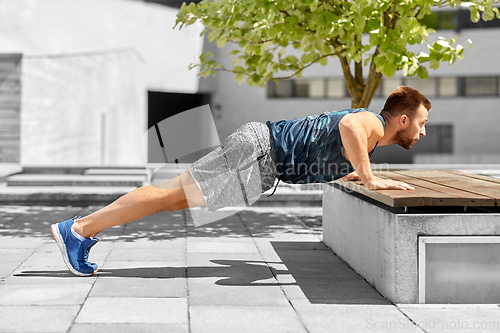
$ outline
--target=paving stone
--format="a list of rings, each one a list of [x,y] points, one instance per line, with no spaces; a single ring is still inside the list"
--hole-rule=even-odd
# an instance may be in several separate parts
[[[323,250],[279,250],[277,253],[274,248],[269,252],[275,253],[283,262],[290,263],[311,263],[309,262],[320,263],[326,265],[336,265],[339,263],[346,266],[332,251],[327,249]]]
[[[71,305],[82,304],[87,296],[91,288],[91,284],[61,285],[38,284],[34,285],[6,285],[0,286],[0,305]]]
[[[285,306],[289,304],[287,299],[281,289],[277,284],[275,280],[273,284],[265,285],[219,285],[211,281],[206,280],[188,279],[189,291],[189,306],[208,305],[231,306],[257,306],[280,305]]]
[[[400,310],[406,314],[410,318],[420,327],[428,333],[469,332],[494,333],[500,332],[500,308],[479,307],[475,308],[465,306],[462,308],[437,308],[430,305],[425,307],[400,307]]]
[[[352,305],[320,304],[312,304],[307,300],[292,300],[292,304],[297,312],[300,319],[307,328],[310,333],[350,332],[365,333],[379,332],[383,333],[392,332],[425,332],[417,327],[392,305]]]
[[[391,304],[383,297],[371,286],[363,279],[354,280],[328,279],[298,279],[297,282],[290,285],[281,285],[288,299],[303,299],[308,300],[312,303],[323,303],[330,302],[334,304]]]
[[[0,278],[6,278],[12,274],[19,266],[19,263],[15,262],[5,263],[1,262],[3,263],[0,266]]]
[[[187,324],[188,320],[187,299],[183,298],[108,298],[88,298],[81,310],[75,322],[80,324],[85,323],[99,324],[100,323],[138,323],[159,324],[164,323]]]
[[[212,241],[196,239],[188,239],[187,248],[187,253],[259,253],[259,252],[255,244],[252,240],[243,239],[239,240],[229,240],[225,239]]]
[[[123,262],[124,261],[131,261],[144,262],[151,261],[153,262],[158,261],[180,261],[185,260],[185,249],[174,248],[168,249],[169,248],[162,249],[141,247],[139,248],[128,249],[124,248],[112,249],[109,255],[106,259],[106,262],[115,261]]]
[[[106,261],[96,274],[100,278],[112,279],[119,278],[144,278],[159,279],[182,278],[186,278],[186,267],[184,266],[184,262],[156,262],[152,261],[146,262],[110,262]]]
[[[208,267],[215,266],[213,267],[228,266],[244,266],[250,264],[265,264],[265,261],[261,257],[260,253],[186,253],[186,262],[188,267],[193,267],[197,266]]]
[[[0,332],[67,332],[70,327],[81,306],[68,305],[60,306],[49,305],[51,306],[0,306]]]
[[[189,278],[217,278],[218,284],[229,285],[248,285],[258,283],[258,281],[273,279],[274,277],[269,267],[264,262],[254,263],[249,263],[238,261],[227,260],[225,261],[219,261],[225,265],[217,266],[209,266],[205,267],[201,266],[189,267],[187,269],[187,274]]]
[[[56,252],[39,252],[37,251],[30,256],[27,260],[23,262],[22,266],[25,268],[57,268],[62,269],[66,267],[63,260],[61,252],[59,250]],[[90,252],[89,261],[98,264],[100,267],[108,255],[108,253],[96,250]]]
[[[113,279],[100,278],[96,282],[93,287],[89,297],[134,297],[169,298],[187,298],[187,283],[185,278],[171,278],[167,279],[153,278],[135,278]]]
[[[76,324],[71,327],[70,333],[86,333],[90,332],[95,333],[189,333],[189,326],[186,324]]]
[[[143,248],[147,248],[160,250],[175,249],[186,249],[186,238],[175,238],[158,241],[151,240],[145,239],[139,239],[131,241],[126,241],[122,239],[114,242],[113,246],[113,250],[119,250]]]
[[[284,272],[293,275],[297,279],[302,279],[306,278],[313,279],[349,279],[354,280],[363,279],[357,273],[346,265],[339,261],[332,263],[321,263],[314,262],[311,258],[311,261],[307,262],[293,263],[295,262],[283,262],[286,268]],[[277,275],[282,271],[276,271]]]
[[[71,285],[75,284],[92,285],[97,278],[97,275],[89,277],[80,277],[73,274],[66,268],[62,270],[48,269],[36,270],[32,268],[26,268],[21,266],[13,272],[14,273],[5,279],[4,285],[43,285],[50,284],[59,285],[66,284]]]
[[[19,263],[17,264],[24,262],[29,256],[33,254],[34,250],[32,249],[1,249],[0,247],[0,258],[2,264],[5,263]]]
[[[30,237],[20,236],[22,237],[14,236],[0,236],[0,249],[36,249],[40,247],[50,239],[47,237],[35,238],[37,237]]]
[[[232,333],[236,332],[241,333],[247,332],[252,333],[270,333],[292,332],[296,333],[307,332],[292,308],[289,306],[190,306],[191,333]]]

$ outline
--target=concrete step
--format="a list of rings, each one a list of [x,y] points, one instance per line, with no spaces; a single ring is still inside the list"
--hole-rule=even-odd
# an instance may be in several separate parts
[[[0,186],[0,204],[25,205],[49,205],[66,206],[107,205],[121,196],[135,189],[137,187],[123,186],[108,186],[104,187],[100,186],[9,186]]]
[[[15,174],[19,173],[23,171],[23,167],[19,164],[15,163],[0,163],[0,183],[5,182],[8,177],[14,174]]]
[[[55,205],[62,206],[107,205],[121,196],[135,189],[137,187],[121,186],[0,186],[0,204],[33,205]],[[297,191],[284,188],[278,188],[274,195],[270,197],[266,197],[273,192],[271,190],[262,194],[259,200],[252,205],[260,207],[273,207],[277,206],[284,207],[320,207],[322,202],[322,191]]]
[[[39,174],[19,174],[8,177],[6,181],[7,186],[87,186],[114,186],[137,187],[142,186],[146,180],[146,176],[122,175],[81,175],[67,174],[61,175],[47,174],[43,175]]]
[[[85,175],[128,175],[147,176],[148,172],[145,168],[130,169],[116,168],[88,168],[90,169],[86,169],[83,173]]]

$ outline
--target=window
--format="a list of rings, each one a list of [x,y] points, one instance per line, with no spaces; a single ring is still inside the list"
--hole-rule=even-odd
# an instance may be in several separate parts
[[[439,89],[438,95],[441,96],[457,96],[458,94],[458,82],[457,78],[439,78],[438,85],[438,91]]]
[[[434,97],[437,95],[437,91],[438,79],[436,78],[421,79],[414,77],[410,77],[412,78],[405,78],[404,83],[406,85],[418,90],[427,97]]]
[[[325,95],[325,83],[324,79],[297,79],[295,82],[296,97],[302,97],[323,98]]]
[[[271,97],[293,97],[293,81],[291,80],[282,80],[277,83],[273,81],[269,81],[268,84],[268,95]]]
[[[429,98],[441,97],[470,96],[489,96],[493,97],[500,96],[500,76],[480,76],[475,77],[436,77],[425,79],[420,79],[416,77],[390,78],[383,78],[373,98],[387,98],[394,89],[402,85],[409,86],[418,90]],[[346,88],[345,82],[343,78],[313,78],[309,79],[301,78],[285,80],[276,83],[273,81],[268,81],[268,97],[273,98],[349,98],[349,94]]]
[[[453,153],[453,125],[441,124],[441,125],[438,124],[434,125],[425,125],[426,135],[424,139],[419,142],[418,145],[415,145],[413,150],[417,153],[433,153],[437,154],[448,153]]]
[[[400,78],[385,78],[387,79],[383,79],[381,83],[382,87],[382,94],[383,96],[387,96],[396,88],[402,85],[403,85],[403,80]]]
[[[339,98],[344,97],[346,96],[345,89],[345,84],[344,79],[328,79],[327,82],[327,97],[332,98],[330,97]]]
[[[433,29],[452,29],[456,30],[476,28],[496,28],[500,27],[500,19],[496,18],[490,21],[485,21],[481,20],[476,23],[472,22],[470,16],[470,11],[467,9],[460,9],[456,10],[448,10],[436,11],[426,15],[419,22],[421,24]]]
[[[494,95],[498,95],[498,77],[465,77],[464,80],[464,96],[475,96]]]
[[[316,78],[312,79],[298,78],[297,79],[283,80],[276,83],[272,80],[268,81],[268,97],[275,98],[286,97],[291,98],[295,97],[302,98],[342,98],[347,97],[345,85],[343,78]]]

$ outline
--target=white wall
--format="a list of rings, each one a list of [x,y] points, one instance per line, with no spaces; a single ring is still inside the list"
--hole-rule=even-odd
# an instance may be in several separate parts
[[[144,60],[147,86],[150,90],[174,92],[195,93],[198,88],[197,70],[188,71],[188,64],[201,54],[203,39],[198,36],[203,29],[201,24],[190,26],[179,31],[179,27],[172,29],[175,24],[177,9],[150,3],[121,0],[0,0],[0,53],[21,53],[25,55],[60,54],[128,48],[135,48]]]
[[[146,92],[144,88],[144,75],[143,65],[135,52],[124,51],[101,54],[54,57],[43,57],[35,56],[23,58],[21,81],[22,86],[21,107],[21,164],[26,166],[45,165],[74,166],[124,165],[143,166],[142,137],[146,130]]]

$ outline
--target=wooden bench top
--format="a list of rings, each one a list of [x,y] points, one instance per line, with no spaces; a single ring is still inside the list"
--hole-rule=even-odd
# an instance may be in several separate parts
[[[377,171],[373,173],[380,178],[387,178],[404,182],[414,187],[414,191],[392,190],[379,190],[371,191],[366,188],[361,181],[352,181],[346,182],[339,179],[335,183],[347,189],[354,191],[392,207],[449,206],[462,206],[466,207],[483,206],[500,206],[500,179],[481,175],[473,174],[452,170],[429,170],[413,171]]]

